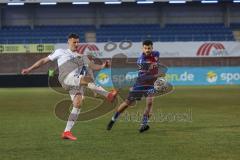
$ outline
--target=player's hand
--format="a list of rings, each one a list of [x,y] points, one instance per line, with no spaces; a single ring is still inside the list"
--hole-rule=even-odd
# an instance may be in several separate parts
[[[22,68],[21,74],[24,75],[28,74],[30,71],[30,69],[28,68],[24,68],[23,70]]]

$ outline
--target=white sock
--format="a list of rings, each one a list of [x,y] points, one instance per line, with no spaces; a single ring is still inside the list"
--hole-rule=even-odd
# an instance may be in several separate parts
[[[64,131],[64,132],[69,131],[71,130],[78,117],[78,116],[80,113],[80,109],[75,107],[74,106],[69,116],[66,127]]]
[[[105,90],[105,89],[100,86],[97,86],[93,83],[88,83],[88,86],[87,87],[97,93],[104,96],[104,97],[108,97],[106,96],[110,93],[109,92]]]

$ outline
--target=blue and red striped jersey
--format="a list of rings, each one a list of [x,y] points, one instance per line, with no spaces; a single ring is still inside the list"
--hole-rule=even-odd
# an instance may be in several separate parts
[[[143,52],[142,55],[138,58],[137,63],[138,67],[139,65],[139,69],[138,76],[150,75],[154,75],[158,73],[158,68],[157,66],[160,54],[158,51],[153,51],[151,54],[147,55],[146,56]]]

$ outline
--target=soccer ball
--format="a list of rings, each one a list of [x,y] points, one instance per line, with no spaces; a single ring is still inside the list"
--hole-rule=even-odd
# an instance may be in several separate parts
[[[164,89],[166,84],[167,83],[165,79],[161,77],[159,77],[154,83],[154,89],[158,91],[160,91]]]

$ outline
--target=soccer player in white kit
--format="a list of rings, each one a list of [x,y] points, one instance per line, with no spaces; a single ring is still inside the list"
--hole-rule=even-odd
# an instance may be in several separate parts
[[[84,73],[87,68],[91,68],[93,70],[100,70],[104,68],[109,66],[109,62],[107,61],[100,65],[95,64],[89,60],[86,55],[81,55],[78,53],[76,51],[79,44],[79,36],[76,34],[70,34],[68,37],[68,49],[59,49],[55,50],[52,54],[40,59],[31,66],[27,68],[22,69],[22,74],[24,75],[29,73],[33,70],[36,69],[49,62],[57,60],[59,71],[59,75],[58,79],[64,89],[70,92],[69,93],[73,103],[73,108],[69,116],[66,127],[61,137],[64,139],[77,140],[77,138],[72,134],[71,130],[77,119],[79,114],[80,114],[83,91],[83,87],[87,87],[97,93],[106,97],[108,101],[112,102],[115,98],[117,94],[117,90],[113,90],[110,92],[102,89],[102,88],[95,85],[91,76],[85,75]]]

